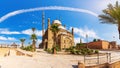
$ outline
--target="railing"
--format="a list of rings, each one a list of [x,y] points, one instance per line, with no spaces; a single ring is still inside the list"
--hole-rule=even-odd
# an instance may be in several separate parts
[[[96,55],[98,56],[87,57],[89,56],[84,55],[84,63],[88,66],[94,65],[107,63],[111,63],[115,62],[120,61],[120,54],[116,54],[112,53],[114,54],[110,53],[107,53],[101,56],[98,54]]]

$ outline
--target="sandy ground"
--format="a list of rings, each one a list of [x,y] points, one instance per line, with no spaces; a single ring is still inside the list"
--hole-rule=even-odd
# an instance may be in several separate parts
[[[0,57],[3,57],[9,50],[9,48],[0,48]]]
[[[37,52],[35,52],[33,57],[21,56],[16,56],[16,54],[15,50],[10,50],[10,56],[4,57],[0,57],[0,67],[3,68],[77,68],[77,65],[78,61],[83,61],[84,57],[83,56],[71,55],[59,55],[47,54],[47,53],[43,51]],[[120,55],[120,52],[116,53],[112,52],[110,53],[114,53],[113,55],[117,54],[119,53]]]
[[[71,55],[67,56],[69,55],[65,56],[67,55],[56,55],[48,54],[44,52],[35,53],[34,57],[20,56],[16,56],[15,54],[15,50],[10,50],[10,56],[4,57],[0,57],[0,64],[1,68],[75,68],[77,64],[75,60],[76,60],[78,59],[83,57],[77,56],[75,57]]]

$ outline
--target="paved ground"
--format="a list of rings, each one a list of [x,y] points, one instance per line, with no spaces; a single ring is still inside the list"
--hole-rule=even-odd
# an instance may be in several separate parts
[[[3,57],[5,53],[7,53],[9,50],[9,48],[0,48],[0,57]]]
[[[77,57],[76,55],[76,57],[69,55],[71,56],[61,55],[54,55],[48,54],[44,52],[35,53],[35,56],[33,57],[21,56],[17,56],[15,55],[15,51],[14,50],[10,50],[10,56],[5,57],[1,57],[0,60],[0,64],[1,68],[75,68],[75,65],[77,65],[76,61],[74,61],[80,58],[79,56]]]
[[[47,54],[46,52],[42,51],[34,53],[35,54],[34,57],[20,56],[16,56],[16,54],[15,50],[10,50],[10,56],[4,57],[0,57],[0,64],[1,68],[76,68],[78,61],[83,61],[84,57],[83,56],[69,55],[57,55]],[[117,52],[111,51],[112,55],[120,54],[120,52]],[[103,58],[102,60],[107,60]],[[91,57],[89,58],[93,58],[95,57]],[[107,52],[105,51],[104,51],[105,53]],[[105,56],[100,56],[103,57]]]

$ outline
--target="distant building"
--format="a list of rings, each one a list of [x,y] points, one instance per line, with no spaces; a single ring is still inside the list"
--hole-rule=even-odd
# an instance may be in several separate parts
[[[73,27],[71,32],[67,31],[65,26],[63,26],[61,22],[59,20],[55,20],[51,23],[53,24],[50,24],[50,19],[48,19],[48,27],[46,31],[45,30],[45,33],[43,29],[44,34],[43,32],[43,37],[41,47],[43,47],[45,49],[51,49],[53,46],[55,41],[54,40],[54,35],[52,31],[51,30],[51,25],[55,24],[58,25],[59,31],[57,33],[57,37],[56,42],[58,46],[62,49],[66,48],[70,48],[69,47],[74,45],[74,36]]]
[[[12,45],[11,43],[11,48],[17,48],[19,46],[15,43],[13,43]]]
[[[87,44],[88,48],[95,49],[118,49],[118,46],[117,46],[115,41],[110,42],[103,40],[98,40],[98,41],[86,43],[86,46]]]
[[[1,49],[2,48],[9,47],[9,45],[7,44],[0,44]]]

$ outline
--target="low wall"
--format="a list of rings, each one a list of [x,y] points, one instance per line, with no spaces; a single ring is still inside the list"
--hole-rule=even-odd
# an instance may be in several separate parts
[[[25,55],[25,54],[17,50],[16,51],[16,55],[21,56]]]
[[[109,68],[120,68],[120,61],[116,62],[111,64],[109,64]]]
[[[90,66],[86,66],[85,68],[109,68],[109,64],[107,63],[103,64],[102,64]]]
[[[33,57],[33,54],[19,49],[19,51],[17,48],[16,53],[16,55],[20,56],[24,56]]]
[[[90,66],[82,66],[78,64],[78,68],[120,68],[120,61],[116,62],[110,64],[108,63],[96,65]],[[82,67],[79,67],[80,66]]]

